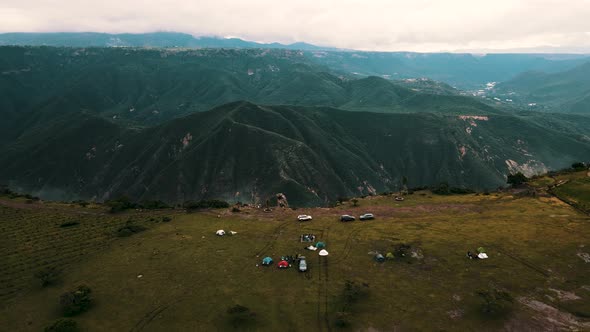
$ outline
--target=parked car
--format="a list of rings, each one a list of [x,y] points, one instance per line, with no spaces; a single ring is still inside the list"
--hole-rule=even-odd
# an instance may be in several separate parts
[[[312,216],[308,215],[300,215],[297,217],[298,221],[310,221],[312,220]]]
[[[345,222],[354,221],[355,219],[355,217],[350,215],[343,215],[340,217],[340,221]]]
[[[358,218],[361,220],[371,220],[375,218],[373,214],[371,213],[367,213],[362,215]]]
[[[307,270],[307,265],[305,256],[300,256],[299,259],[299,271],[304,272]]]

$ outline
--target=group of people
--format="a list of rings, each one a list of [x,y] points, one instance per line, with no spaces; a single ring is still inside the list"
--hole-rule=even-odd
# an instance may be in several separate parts
[[[317,237],[313,234],[304,234],[302,235],[301,236],[301,242],[314,242],[316,238]]]
[[[287,261],[290,264],[298,263],[300,258],[303,255],[297,254],[295,256],[291,255],[281,256],[281,260]]]

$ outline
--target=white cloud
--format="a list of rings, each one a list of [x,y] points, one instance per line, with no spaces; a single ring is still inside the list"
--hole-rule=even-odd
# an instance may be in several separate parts
[[[0,31],[89,31],[120,32],[177,31],[200,35],[237,36],[245,39],[268,42],[276,41],[285,42],[304,41],[321,45],[369,50],[399,50],[432,51],[463,49],[504,49],[546,47],[590,47],[590,0],[494,0],[449,0],[445,1],[421,0],[299,0],[295,1],[241,0],[170,0],[166,1],[144,0],[104,0],[100,1],[76,0],[0,0]]]

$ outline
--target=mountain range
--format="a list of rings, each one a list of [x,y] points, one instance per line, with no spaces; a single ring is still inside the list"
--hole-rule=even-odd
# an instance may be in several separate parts
[[[199,49],[77,48],[0,46],[0,88],[3,93],[0,103],[0,182],[16,190],[54,199],[90,199],[102,201],[126,195],[135,200],[157,199],[172,203],[211,198],[260,203],[280,192],[285,193],[291,204],[297,206],[330,204],[339,198],[398,190],[405,176],[410,187],[431,186],[447,181],[450,185],[482,190],[504,185],[506,173],[521,171],[528,175],[568,166],[575,161],[585,161],[590,155],[590,116],[585,115],[532,112],[516,108],[503,108],[468,95],[446,84],[428,79],[392,80],[373,76],[363,77],[319,63],[302,51],[282,49]]]
[[[299,50],[311,62],[328,67],[335,71],[349,73],[358,77],[379,76],[393,80],[425,77],[438,81],[442,81],[462,89],[477,89],[489,82],[502,82],[507,81],[526,71],[541,71],[551,73],[567,70],[590,60],[589,55],[579,54],[493,54],[447,53],[383,52],[367,52],[318,46],[302,42],[290,44],[270,43],[258,43],[237,38],[197,37],[184,33],[170,32],[163,32],[132,34],[111,34],[91,32],[76,33],[72,32],[58,32],[54,33],[8,33],[0,34],[0,45],[75,47],[119,47],[200,49],[208,48],[245,49],[251,48],[264,49],[284,49]]]

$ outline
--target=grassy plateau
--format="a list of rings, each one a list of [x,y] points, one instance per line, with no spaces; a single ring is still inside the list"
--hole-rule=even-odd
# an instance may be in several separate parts
[[[91,288],[93,300],[90,309],[72,318],[85,331],[217,331],[222,330],[287,331],[501,331],[590,330],[590,217],[553,196],[547,195],[522,196],[512,192],[441,196],[419,190],[399,203],[391,196],[373,196],[358,200],[358,207],[349,200],[334,208],[274,209],[270,212],[244,206],[238,213],[228,209],[188,213],[178,210],[138,211],[110,214],[100,205],[81,206],[59,203],[28,202],[20,199],[0,198],[0,331],[39,331],[61,317],[59,298],[61,294],[83,284]],[[281,255],[294,255],[299,253],[307,257],[309,270],[303,274],[294,267],[282,270],[276,267]],[[326,243],[329,256],[325,257],[303,249],[308,244],[299,242],[299,235],[309,233]],[[42,288],[33,275],[45,266],[61,270],[57,281]],[[587,181],[587,174],[575,173],[570,187],[563,187],[564,195],[589,194],[577,182]],[[254,315],[236,325],[227,310],[237,304],[248,307]],[[508,300],[491,301],[501,309],[485,305],[485,295],[496,292],[508,295]],[[489,260],[469,260],[465,253],[485,247]],[[144,226],[146,230],[127,237],[116,236],[128,225]],[[395,258],[379,262],[373,260],[375,253],[396,253]],[[357,216],[357,222],[341,223],[338,216],[347,213]],[[358,221],[358,215],[373,212],[377,219],[364,222]],[[270,268],[259,265],[264,256],[271,256],[275,262]],[[297,222],[298,214],[312,214],[313,222]],[[238,232],[233,236],[215,236],[217,229]],[[406,256],[398,255],[405,244]],[[346,284],[353,285],[354,291],[346,290]],[[550,182],[538,179],[544,186]]]

